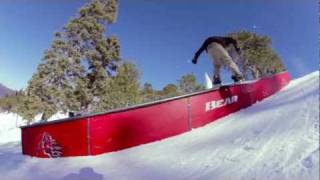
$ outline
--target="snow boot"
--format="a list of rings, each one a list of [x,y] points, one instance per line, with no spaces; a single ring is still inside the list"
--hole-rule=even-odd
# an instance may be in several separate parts
[[[242,75],[232,75],[232,77],[231,77],[234,81],[234,83],[238,83],[239,82],[244,81],[244,79]]]
[[[213,85],[220,85],[221,84],[221,80],[219,76],[215,75],[213,78]]]

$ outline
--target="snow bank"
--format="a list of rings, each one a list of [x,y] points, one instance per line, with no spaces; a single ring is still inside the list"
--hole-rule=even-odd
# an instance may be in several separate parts
[[[117,152],[96,156],[53,159],[41,159],[22,156],[19,142],[4,143],[0,144],[0,168],[1,180],[80,180],[89,179],[93,180],[112,179],[118,180],[125,179],[145,179],[149,180],[168,179],[214,179],[221,180],[230,179],[234,180],[247,179],[282,179],[299,180],[303,179],[314,180],[319,179],[319,72],[315,72],[292,82],[280,92],[273,96],[248,108],[206,126],[178,136],[160,141]]]
[[[19,116],[17,114],[11,113],[0,113],[0,143],[4,143],[14,141],[20,141],[21,139],[21,132],[19,128],[18,127],[23,124],[23,119]]]

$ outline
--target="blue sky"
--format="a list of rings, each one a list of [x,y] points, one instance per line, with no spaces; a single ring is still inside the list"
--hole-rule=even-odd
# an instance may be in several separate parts
[[[190,63],[194,53],[206,37],[214,35],[222,35],[239,30],[250,30],[262,35],[266,35],[272,38],[274,50],[279,54],[292,77],[296,78],[317,70],[319,66],[319,57],[318,34],[319,29],[317,0],[187,0],[119,0],[120,6],[117,22],[107,28],[107,35],[116,34],[120,41],[122,58],[135,62],[141,71],[141,83],[150,82],[157,90],[169,83],[174,83],[183,75],[187,73],[194,73],[200,82],[203,82],[205,71],[212,75],[212,63],[206,53],[201,54],[197,66]],[[0,82],[11,88],[17,89],[24,88],[34,72],[43,55],[44,50],[49,47],[54,32],[59,31],[86,1],[82,0],[12,0],[1,0],[0,5]],[[230,72],[223,71],[223,82],[230,82]]]

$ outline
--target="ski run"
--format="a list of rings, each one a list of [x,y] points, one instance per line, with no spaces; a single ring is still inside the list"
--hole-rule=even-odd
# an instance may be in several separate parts
[[[247,108],[200,128],[194,129],[190,132],[163,140],[116,152],[96,156],[84,157],[75,157],[51,159],[44,159],[25,156],[21,154],[20,129],[16,127],[23,122],[21,118],[14,114],[0,113],[0,180],[7,180],[128,180],[235,180],[262,180],[266,179],[275,180],[319,180],[319,71],[317,71],[295,80],[279,92],[272,96]]]

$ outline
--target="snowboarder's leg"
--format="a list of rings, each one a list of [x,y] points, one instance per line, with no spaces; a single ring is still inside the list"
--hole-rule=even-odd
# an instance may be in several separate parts
[[[212,60],[213,64],[214,73],[213,80],[213,85],[216,85],[221,84],[220,74],[221,66],[222,66],[221,59],[219,53],[216,48],[217,43],[213,42],[215,43],[212,43],[208,46],[207,51],[208,49],[208,54],[209,54]]]
[[[215,64],[214,62],[214,72],[213,81],[213,85],[217,85],[221,84],[220,73],[221,68],[221,64]]]
[[[224,64],[231,69],[232,73],[235,75],[241,75],[242,77],[242,74],[239,69],[237,65],[236,65],[227,51],[220,45],[220,47],[218,47],[220,51],[221,55],[221,62],[222,60]]]
[[[224,64],[228,67],[229,67],[232,72],[233,73],[232,78],[234,81],[234,82],[238,82],[244,80],[243,76],[238,67],[231,57],[226,49],[219,44],[219,46],[217,46],[218,52],[219,50],[221,60],[223,64]]]

